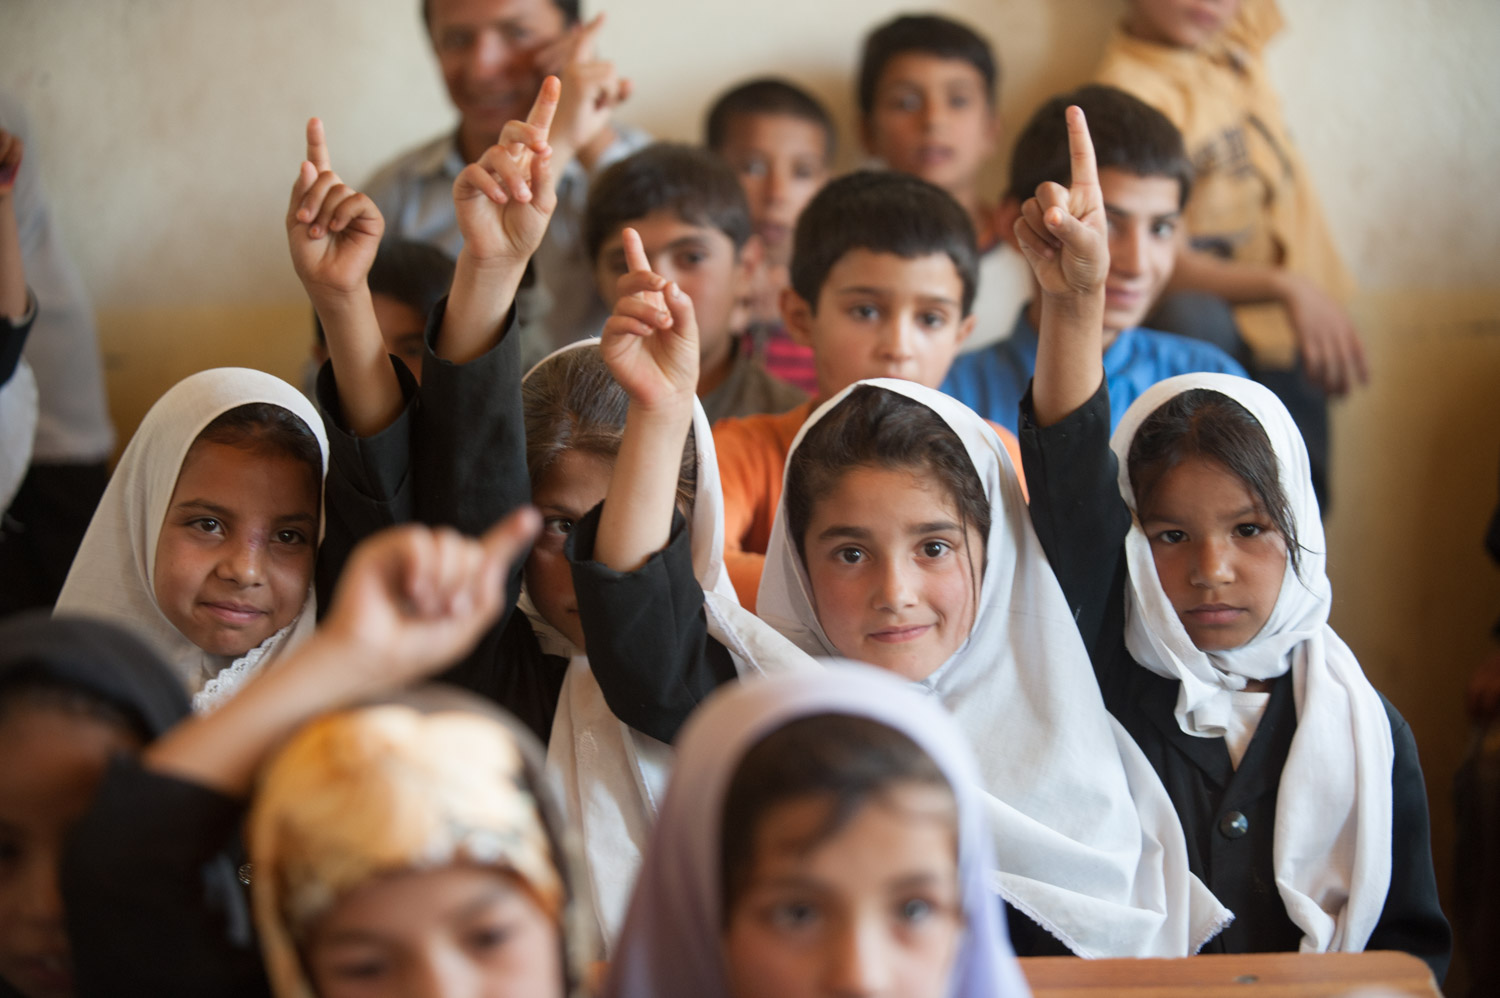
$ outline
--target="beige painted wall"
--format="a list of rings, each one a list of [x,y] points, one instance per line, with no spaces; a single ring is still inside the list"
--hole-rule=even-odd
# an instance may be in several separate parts
[[[1478,551],[1484,518],[1495,501],[1500,431],[1500,207],[1492,181],[1500,152],[1500,81],[1492,57],[1500,48],[1500,5],[1490,0],[1282,0],[1290,29],[1272,50],[1272,69],[1339,240],[1363,287],[1354,311],[1371,344],[1376,382],[1336,411],[1336,508],[1329,523],[1336,626],[1416,728],[1430,780],[1441,877],[1448,879],[1448,780],[1468,737],[1459,709],[1460,690],[1500,604],[1500,577]],[[161,390],[192,369],[241,362],[294,378],[308,334],[308,310],[286,258],[281,215],[301,153],[301,123],[312,113],[327,119],[337,166],[351,179],[362,178],[386,156],[446,127],[452,118],[418,24],[417,0],[0,0],[0,85],[29,105],[63,234],[83,272],[100,313],[114,411],[125,434]],[[603,45],[638,85],[624,118],[667,138],[693,138],[708,97],[743,75],[772,70],[800,79],[842,115],[852,161],[849,83],[862,31],[906,5],[893,0],[621,1],[612,10]],[[1002,111],[1014,127],[1049,93],[1084,80],[1119,9],[1119,0],[954,0],[939,7],[988,31],[1003,63]]]

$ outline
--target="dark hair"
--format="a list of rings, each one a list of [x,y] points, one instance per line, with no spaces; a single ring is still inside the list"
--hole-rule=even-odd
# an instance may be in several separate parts
[[[963,526],[973,525],[985,543],[991,526],[990,503],[978,474],[957,434],[929,407],[904,395],[874,386],[860,385],[807,432],[790,459],[786,474],[785,497],[789,529],[800,559],[806,560],[804,540],[817,500],[829,494],[848,470],[857,467],[910,470],[932,476],[950,493]]]
[[[835,159],[836,143],[836,130],[830,115],[822,103],[806,91],[784,79],[764,77],[742,83],[720,96],[708,112],[705,123],[705,146],[720,153],[728,140],[728,133],[735,119],[751,115],[786,116],[807,121],[821,129],[825,140],[824,163],[830,163]]]
[[[45,676],[29,676],[0,683],[0,724],[19,714],[40,710],[96,722],[129,734],[143,745],[155,737],[139,716],[95,690],[59,679]]]
[[[272,403],[258,402],[244,404],[227,410],[209,423],[199,434],[194,444],[205,441],[240,448],[254,452],[280,454],[302,462],[310,471],[320,490],[323,482],[324,470],[322,451],[317,438],[301,418],[286,408]]]
[[[958,21],[932,14],[902,15],[876,28],[866,37],[858,73],[857,96],[861,114],[867,116],[873,111],[880,78],[889,62],[898,56],[913,52],[967,62],[977,70],[983,79],[989,103],[995,105],[999,74],[996,60],[988,42],[970,27]]]
[[[1070,104],[1079,106],[1085,113],[1099,169],[1112,168],[1140,177],[1162,177],[1178,181],[1180,189],[1179,208],[1186,204],[1193,182],[1193,168],[1179,130],[1164,114],[1133,96],[1109,85],[1091,84],[1049,99],[1032,117],[1017,140],[1011,160],[1007,195],[1023,201],[1033,196],[1040,184],[1051,181],[1066,186],[1071,182],[1071,165],[1065,113]]]
[[[454,259],[442,250],[429,244],[400,239],[388,239],[381,242],[367,278],[371,294],[387,296],[411,308],[425,319],[439,300],[448,293],[452,283],[455,265]],[[314,311],[315,332],[318,343],[326,345],[326,334]]]
[[[962,282],[962,313],[966,318],[971,312],[978,282],[978,253],[973,225],[966,211],[944,190],[917,177],[891,171],[858,171],[830,182],[809,202],[796,223],[789,285],[816,311],[819,295],[830,270],[848,253],[857,249],[893,254],[907,260],[945,253],[953,263]]]
[[[579,22],[581,13],[580,8],[580,0],[551,0],[552,4],[563,14],[566,26],[571,26]],[[421,11],[424,25],[430,26],[431,0],[422,0]]]
[[[610,166],[590,184],[584,226],[589,262],[595,263],[605,240],[632,222],[638,221],[658,211],[669,210],[689,224],[717,228],[730,239],[738,253],[753,232],[748,205],[735,173],[722,159],[704,149],[681,144],[657,142]]]
[[[762,819],[772,808],[784,802],[811,796],[827,797],[831,806],[822,824],[799,848],[808,852],[835,835],[870,801],[903,782],[953,789],[937,765],[909,736],[873,719],[839,714],[823,714],[798,718],[771,732],[745,754],[728,785],[722,815],[720,869],[723,917],[725,921],[746,886],[755,858],[755,846]]]
[[[618,453],[629,403],[628,395],[613,378],[596,344],[565,350],[547,359],[525,378],[521,387],[526,440],[527,468],[533,487],[564,452],[580,451],[612,460]],[[694,431],[690,429],[681,459],[676,501],[685,514],[691,509],[696,489],[696,444]]]
[[[1277,458],[1265,430],[1253,414],[1227,395],[1208,389],[1191,389],[1171,398],[1145,418],[1132,441],[1126,462],[1138,511],[1144,508],[1165,473],[1190,458],[1206,459],[1223,467],[1244,484],[1285,540],[1292,571],[1298,571],[1300,550],[1295,519],[1279,477]]]

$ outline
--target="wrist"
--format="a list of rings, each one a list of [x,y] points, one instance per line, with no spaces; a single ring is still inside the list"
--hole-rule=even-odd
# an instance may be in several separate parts
[[[650,400],[631,398],[627,416],[644,428],[659,429],[684,429],[692,423],[695,393],[690,389],[684,391],[677,391],[660,398]]]
[[[357,286],[345,288],[314,284],[310,282],[306,284],[307,294],[319,316],[326,324],[331,319],[335,320],[373,309],[373,298],[367,283],[362,280]]]

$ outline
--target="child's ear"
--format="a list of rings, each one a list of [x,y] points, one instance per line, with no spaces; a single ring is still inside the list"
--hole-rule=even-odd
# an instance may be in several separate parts
[[[783,322],[788,332],[794,340],[802,345],[813,348],[814,311],[812,306],[792,288],[788,287],[781,291],[779,300],[780,310]]]
[[[752,234],[740,249],[734,274],[736,296],[748,295],[753,286],[755,277],[765,262],[766,252],[765,245],[759,234]]]
[[[997,235],[1014,249],[1020,252],[1020,245],[1015,233],[1015,225],[1021,214],[1022,201],[1012,196],[1008,195],[1003,197],[995,210],[994,221]]]
[[[876,155],[876,148],[874,130],[872,126],[872,115],[861,115],[859,123],[859,134],[865,153],[870,156]]]
[[[315,363],[320,366],[328,359],[328,351],[325,343],[314,340],[311,349],[311,356]]]
[[[977,316],[971,312],[961,323],[957,331],[955,342],[955,346],[960,348],[972,333],[975,327],[977,320]]]

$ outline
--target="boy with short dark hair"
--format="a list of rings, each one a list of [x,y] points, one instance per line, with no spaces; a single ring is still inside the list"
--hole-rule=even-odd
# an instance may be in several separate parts
[[[979,257],[968,216],[954,199],[932,184],[901,173],[862,171],[829,183],[810,203],[797,224],[788,289],[782,294],[782,314],[790,333],[813,349],[818,385],[816,397],[785,414],[724,421],[713,428],[724,498],[726,541],[725,562],[742,604],[753,609],[765,552],[780,495],[786,457],[801,426],[816,407],[856,381],[880,377],[900,378],[937,388],[972,329]],[[1013,435],[997,427],[1019,474],[1019,449]]]
[[[678,284],[693,302],[700,332],[699,398],[710,421],[726,417],[785,411],[803,400],[803,393],[768,374],[743,348],[735,330],[743,324],[741,303],[758,260],[759,244],[753,242],[750,212],[736,175],[722,160],[703,149],[659,142],[609,167],[592,185],[585,217],[585,246],[594,266],[595,286],[606,303],[614,304],[617,279],[627,271],[622,232],[628,227],[638,231],[653,271]]]
[[[887,167],[919,177],[944,189],[966,210],[974,228],[981,258],[975,332],[966,349],[976,350],[1007,335],[1021,305],[1029,295],[1030,274],[1023,258],[1002,239],[993,206],[980,195],[981,170],[1000,142],[1001,124],[997,108],[998,66],[988,42],[970,27],[945,17],[927,14],[899,16],[873,30],[865,41],[857,83],[862,135],[866,150]]]
[[[830,115],[817,99],[788,81],[776,78],[759,78],[740,84],[723,94],[710,109],[705,122],[705,146],[726,160],[738,177],[748,203],[754,229],[764,248],[763,265],[757,269],[749,296],[749,339],[768,372],[806,391],[817,390],[810,351],[790,338],[780,321],[779,300],[791,254],[792,236],[801,211],[828,179],[836,148],[836,132]]]
[[[1131,402],[1154,383],[1177,374],[1206,371],[1246,376],[1240,365],[1213,344],[1140,327],[1171,278],[1180,238],[1181,213],[1192,187],[1193,172],[1177,129],[1161,113],[1117,88],[1092,85],[1048,100],[1025,127],[1013,153],[1007,193],[1000,214],[1015,219],[1022,203],[1047,181],[1066,185],[1072,175],[1065,112],[1069,105],[1079,105],[1089,122],[1109,227],[1110,270],[1106,285],[1103,358],[1112,419],[1117,422]],[[988,418],[1017,432],[1020,403],[1036,367],[1039,302],[1034,294],[1008,339],[957,359],[942,389]]]

